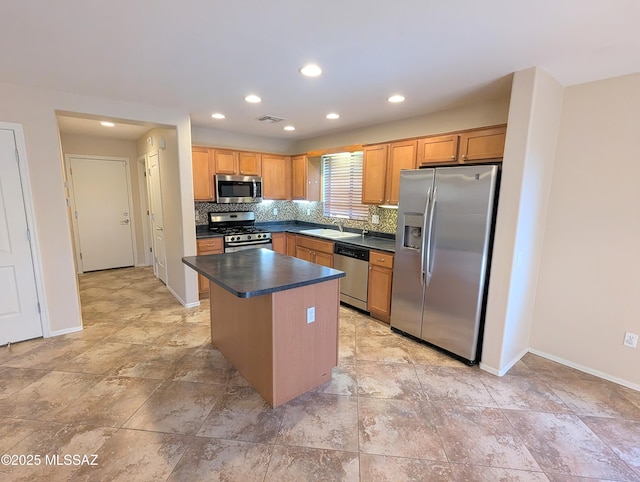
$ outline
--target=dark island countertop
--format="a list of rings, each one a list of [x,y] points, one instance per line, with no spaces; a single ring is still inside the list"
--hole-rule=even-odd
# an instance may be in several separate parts
[[[183,263],[238,297],[245,298],[262,295],[327,281],[340,278],[345,276],[344,272],[312,263],[296,258],[280,254],[268,249],[262,248],[241,251],[230,253],[183,257]]]

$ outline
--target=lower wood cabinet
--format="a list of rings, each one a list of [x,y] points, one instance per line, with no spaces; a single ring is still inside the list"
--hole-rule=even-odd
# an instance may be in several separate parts
[[[369,262],[368,297],[368,306],[371,316],[375,318],[389,323],[390,319],[391,299],[391,293],[393,273],[393,266],[394,256],[389,253],[371,250]]]
[[[287,241],[285,233],[281,232],[282,233],[272,233],[271,235],[272,243],[272,247],[273,251],[286,255],[287,253]]]
[[[295,257],[296,255],[296,235],[292,233],[286,233],[286,240],[287,250],[286,254],[290,256]]]
[[[224,252],[224,247],[223,238],[205,238],[197,240],[197,255],[220,254]],[[200,297],[207,297],[209,293],[209,280],[202,275],[198,275],[198,284]]]
[[[333,257],[334,243],[306,236],[298,235],[296,238],[295,257],[311,262],[328,267],[333,267]]]

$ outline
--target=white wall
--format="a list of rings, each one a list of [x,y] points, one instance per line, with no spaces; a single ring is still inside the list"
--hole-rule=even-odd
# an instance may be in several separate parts
[[[563,88],[556,80],[540,69],[531,68],[514,74],[502,173],[502,180],[496,224],[491,275],[489,287],[481,368],[501,376],[528,351],[539,265],[541,257],[544,229],[563,95]]]
[[[354,144],[366,144],[384,142],[392,140],[436,134],[506,123],[509,109],[509,98],[487,102],[477,103],[459,108],[401,120],[337,133],[297,142],[290,153],[297,153],[320,149],[344,146]]]
[[[640,347],[636,350],[623,346],[624,331],[640,334],[640,165],[637,145],[640,129],[640,73],[566,88],[547,218],[531,338],[531,347],[533,351],[598,374],[640,390]]]
[[[191,162],[181,164],[179,157],[178,140],[176,129],[163,129],[157,128],[149,131],[137,141],[137,147],[138,155],[148,154],[157,151],[159,161],[166,249],[167,263],[167,286],[183,305],[190,305],[199,304],[197,290],[197,275],[192,269],[183,264],[181,260],[183,256],[196,254],[194,203],[193,198]],[[188,175],[187,184],[188,189],[180,182],[181,176]],[[152,138],[152,145],[147,142],[148,138]],[[165,146],[164,150],[159,147],[162,142]]]
[[[60,134],[63,154],[76,154],[93,156],[120,157],[129,158],[129,175],[131,183],[133,205],[132,209],[133,221],[135,229],[136,265],[144,264],[144,244],[142,226],[143,219],[141,211],[137,164],[137,151],[136,140],[115,139],[97,136],[89,136],[73,134]]]
[[[298,153],[293,149],[294,141],[242,134],[216,129],[211,129],[192,127],[192,145],[225,148],[253,151],[285,154]]]
[[[8,84],[0,84],[0,120],[21,124],[24,130],[36,221],[35,232],[39,242],[46,304],[50,333],[55,334],[75,329],[81,326],[81,318],[76,276],[74,266],[71,233],[67,210],[63,176],[63,167],[56,115],[57,110],[176,126],[178,135],[178,150],[180,162],[180,197],[172,201],[183,206],[182,224],[179,228],[185,237],[185,254],[195,254],[195,246],[193,196],[191,174],[191,143],[190,122],[188,114],[137,104]],[[197,288],[192,287],[183,270],[174,277],[177,292],[186,292],[189,287],[192,291],[191,301],[197,301]],[[188,233],[184,230],[185,224],[190,226]]]

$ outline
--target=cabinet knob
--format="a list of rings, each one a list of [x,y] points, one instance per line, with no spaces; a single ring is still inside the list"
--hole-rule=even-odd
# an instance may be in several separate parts
[[[452,155],[451,158],[451,160],[456,160],[456,156],[454,155]]]
[[[462,158],[463,160],[467,160],[467,156],[464,154],[463,153]]]
[[[384,258],[377,258],[377,261],[382,262],[386,261],[385,260]]]

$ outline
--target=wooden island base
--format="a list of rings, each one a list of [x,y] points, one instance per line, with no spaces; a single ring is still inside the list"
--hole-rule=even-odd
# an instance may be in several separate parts
[[[268,403],[275,407],[331,380],[333,368],[338,364],[339,279],[322,282],[248,298],[240,298],[214,283],[210,285],[211,341]],[[307,324],[307,310],[315,306],[315,321]]]

